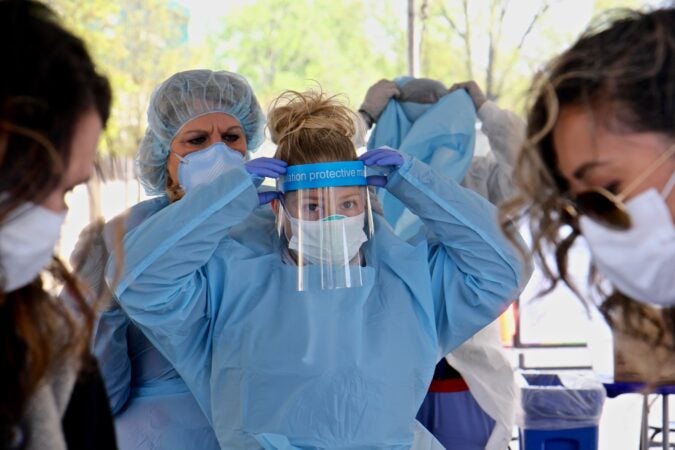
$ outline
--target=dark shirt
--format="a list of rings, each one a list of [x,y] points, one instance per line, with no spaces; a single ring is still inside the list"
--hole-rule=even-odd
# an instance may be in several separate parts
[[[106,450],[117,450],[113,419],[109,405],[108,398],[96,359],[92,356],[78,376],[62,422],[66,443],[69,450],[89,449]]]

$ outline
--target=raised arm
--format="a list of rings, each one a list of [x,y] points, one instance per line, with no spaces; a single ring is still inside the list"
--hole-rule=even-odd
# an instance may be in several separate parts
[[[512,166],[525,138],[525,122],[516,114],[508,110],[499,108],[494,102],[488,100],[479,108],[477,114],[482,123],[482,130],[487,137],[492,151],[498,163]]]
[[[521,262],[517,252],[509,243],[499,229],[495,208],[486,200],[421,162],[407,158],[402,166],[390,174],[385,188],[395,196],[414,214],[420,218],[434,237],[431,247],[429,261],[433,285],[437,327],[443,356],[496,318],[518,294],[529,275],[529,267]]]
[[[513,191],[512,172],[513,163],[524,140],[525,124],[517,115],[507,110],[498,108],[492,101],[485,101],[478,111],[478,116],[482,122],[482,130],[489,140],[491,152],[487,155],[474,157],[472,163],[461,184],[482,195],[495,205],[512,196]]]
[[[229,228],[241,222],[258,206],[258,196],[250,176],[243,167],[238,166],[225,171],[211,183],[198,186],[186,194],[184,198],[159,211],[128,234],[124,240],[124,268],[114,292],[123,308],[157,348],[167,357],[190,387],[206,413],[211,410],[208,390],[210,373],[212,323],[222,298],[209,290],[209,282],[203,269]],[[108,281],[114,276],[114,268],[109,261]]]

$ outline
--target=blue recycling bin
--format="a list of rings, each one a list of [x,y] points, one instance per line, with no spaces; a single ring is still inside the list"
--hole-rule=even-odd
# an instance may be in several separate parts
[[[535,373],[533,374],[522,374],[527,384],[522,387],[522,398],[523,416],[519,431],[520,443],[520,450],[598,450],[598,426],[606,394],[604,387],[600,382],[592,379],[575,377],[561,378],[557,374]]]

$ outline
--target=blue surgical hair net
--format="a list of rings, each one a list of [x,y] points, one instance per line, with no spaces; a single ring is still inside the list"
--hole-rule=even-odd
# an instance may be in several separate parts
[[[239,121],[247,140],[247,149],[252,152],[263,143],[265,118],[261,108],[250,86],[244,77],[228,71],[214,71],[202,69],[179,72],[173,75],[158,86],[152,94],[147,114],[148,118],[148,127],[139,148],[136,158],[137,173],[141,183],[148,195],[159,195],[165,193],[167,174],[166,165],[169,154],[171,142],[184,124],[197,117],[208,113],[221,112],[232,116]]]

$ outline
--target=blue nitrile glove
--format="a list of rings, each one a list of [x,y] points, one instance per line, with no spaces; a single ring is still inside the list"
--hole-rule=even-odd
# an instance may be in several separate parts
[[[280,193],[277,191],[264,191],[258,193],[259,203],[261,206],[271,202],[272,201],[278,199],[280,199]]]
[[[383,146],[373,150],[368,151],[359,157],[359,160],[363,161],[365,166],[370,167],[376,167],[387,168],[391,170],[396,169],[401,166],[404,162],[403,156],[397,151],[387,146]],[[387,176],[383,175],[372,175],[367,177],[367,183],[372,186],[381,187],[385,186],[387,182]]]
[[[281,175],[285,174],[286,172],[287,163],[279,159],[266,157],[260,157],[246,162],[244,165],[246,170],[251,174],[254,183],[257,187],[261,184],[264,178],[272,178],[276,179]]]

